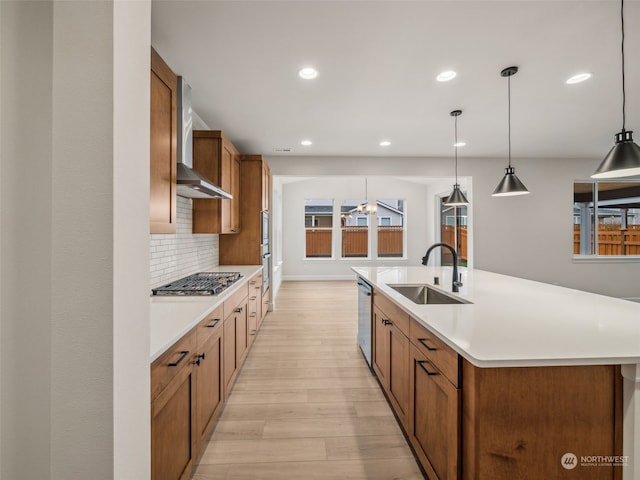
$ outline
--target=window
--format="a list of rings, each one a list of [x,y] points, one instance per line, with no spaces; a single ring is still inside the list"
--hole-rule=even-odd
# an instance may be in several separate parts
[[[458,255],[458,261],[460,266],[466,266],[468,259],[468,239],[467,216],[467,206],[449,206],[444,204],[448,197],[442,197],[440,209],[441,233],[441,241],[454,247]],[[441,265],[453,265],[453,257],[449,250],[445,249],[441,249]]]
[[[342,257],[368,257],[368,246],[369,242],[368,229],[368,220],[369,216],[363,206],[366,206],[366,200],[362,199],[354,199],[352,200],[343,200],[341,207],[341,215]]]
[[[306,254],[306,258],[323,258],[332,257],[333,206],[333,199],[305,199],[304,212],[305,218]]]
[[[378,231],[377,235],[378,243],[378,258],[397,257],[403,257],[405,219],[404,210],[404,200],[398,199],[381,199],[377,201]]]
[[[573,254],[583,256],[593,255],[598,256],[640,256],[640,182],[606,180],[602,181],[574,182],[573,233]]]

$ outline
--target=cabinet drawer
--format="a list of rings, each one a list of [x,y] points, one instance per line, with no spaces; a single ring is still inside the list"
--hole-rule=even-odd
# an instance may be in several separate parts
[[[213,336],[222,328],[223,314],[223,306],[220,305],[196,326],[197,349],[201,350],[207,341]]]
[[[410,333],[410,339],[412,344],[439,370],[457,387],[459,383],[459,363],[458,354],[427,329],[415,319],[411,318]]]
[[[195,331],[193,330],[184,336],[151,364],[151,399],[154,400],[158,395],[182,369],[191,365],[191,359],[195,353],[196,347],[196,338]]]
[[[374,289],[373,296],[373,302],[375,306],[379,308],[386,317],[401,331],[409,338],[409,329],[410,319],[409,315],[400,308],[378,290]]]
[[[249,292],[249,283],[246,283],[228,299],[223,303],[224,307],[223,314],[224,318],[226,318],[233,313],[236,307],[240,306],[244,299],[248,296]]]

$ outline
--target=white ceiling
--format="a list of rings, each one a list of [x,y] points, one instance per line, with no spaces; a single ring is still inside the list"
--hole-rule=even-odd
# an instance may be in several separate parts
[[[520,70],[512,79],[512,157],[569,157],[595,159],[604,157],[613,144],[613,136],[621,127],[620,18],[618,1],[284,1],[152,1],[152,44],[170,66],[193,86],[193,108],[212,129],[223,129],[242,152],[274,155],[275,148],[292,148],[291,155],[450,156],[453,152],[453,119],[448,112],[459,107],[464,112],[458,121],[460,139],[468,143],[458,154],[469,157],[507,157],[507,80],[499,75],[502,69],[515,64]],[[626,1],[625,6],[626,46],[627,130],[637,129],[636,140],[640,139],[640,1]],[[588,82],[572,86],[563,83],[571,75],[582,70],[594,73]],[[310,64],[319,70],[318,78],[309,82],[298,78],[297,71]],[[435,75],[448,68],[458,71],[458,76],[449,83],[436,82]],[[299,145],[304,138],[315,142],[309,148]],[[393,143],[384,149],[378,145],[383,138]]]

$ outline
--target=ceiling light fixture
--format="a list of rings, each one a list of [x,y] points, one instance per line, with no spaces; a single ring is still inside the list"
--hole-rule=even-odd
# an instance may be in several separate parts
[[[462,114],[462,110],[455,110],[449,113],[454,117],[454,141],[455,163],[455,181],[452,192],[444,203],[445,205],[452,206],[457,206],[468,205],[469,202],[464,194],[460,189],[458,182],[457,175],[457,166],[458,162],[457,147],[458,143],[457,138],[457,121],[458,117]]]
[[[505,174],[492,194],[492,196],[511,196],[528,194],[530,193],[524,185],[515,174],[515,170],[511,165],[511,91],[510,87],[511,77],[518,71],[518,67],[513,66],[504,69],[500,72],[502,77],[507,77],[508,81],[508,166],[505,170]]]
[[[440,82],[446,82],[451,80],[456,77],[457,73],[455,71],[449,70],[448,71],[444,71],[437,75],[436,79]]]
[[[585,73],[579,73],[574,75],[567,79],[565,83],[570,85],[575,84],[581,83],[589,79],[593,75],[590,73]]]
[[[640,175],[640,147],[633,141],[632,134],[634,132],[625,130],[625,123],[626,119],[625,110],[626,106],[624,48],[624,0],[621,0],[621,7],[620,11],[621,19],[621,38],[622,78],[622,129],[619,133],[615,134],[615,144],[590,178],[610,178]]]
[[[307,80],[314,79],[318,76],[318,72],[315,68],[311,67],[305,67],[300,70],[299,71],[299,76],[302,78]]]
[[[301,145],[306,146],[308,146],[312,145],[312,141],[310,140],[302,140],[301,143]]]
[[[365,177],[365,196],[364,203],[356,205],[356,211],[361,214],[368,215],[374,215],[377,211],[377,205],[370,205],[368,201],[368,177]]]
[[[378,144],[383,147],[390,146],[392,142],[384,140],[386,141],[382,141]]]

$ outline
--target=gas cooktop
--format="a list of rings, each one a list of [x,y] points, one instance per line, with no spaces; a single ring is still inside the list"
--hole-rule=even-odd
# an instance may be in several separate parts
[[[223,291],[241,278],[243,276],[238,272],[200,272],[180,279],[163,286],[152,289],[153,295],[162,296],[172,296],[217,295]]]

